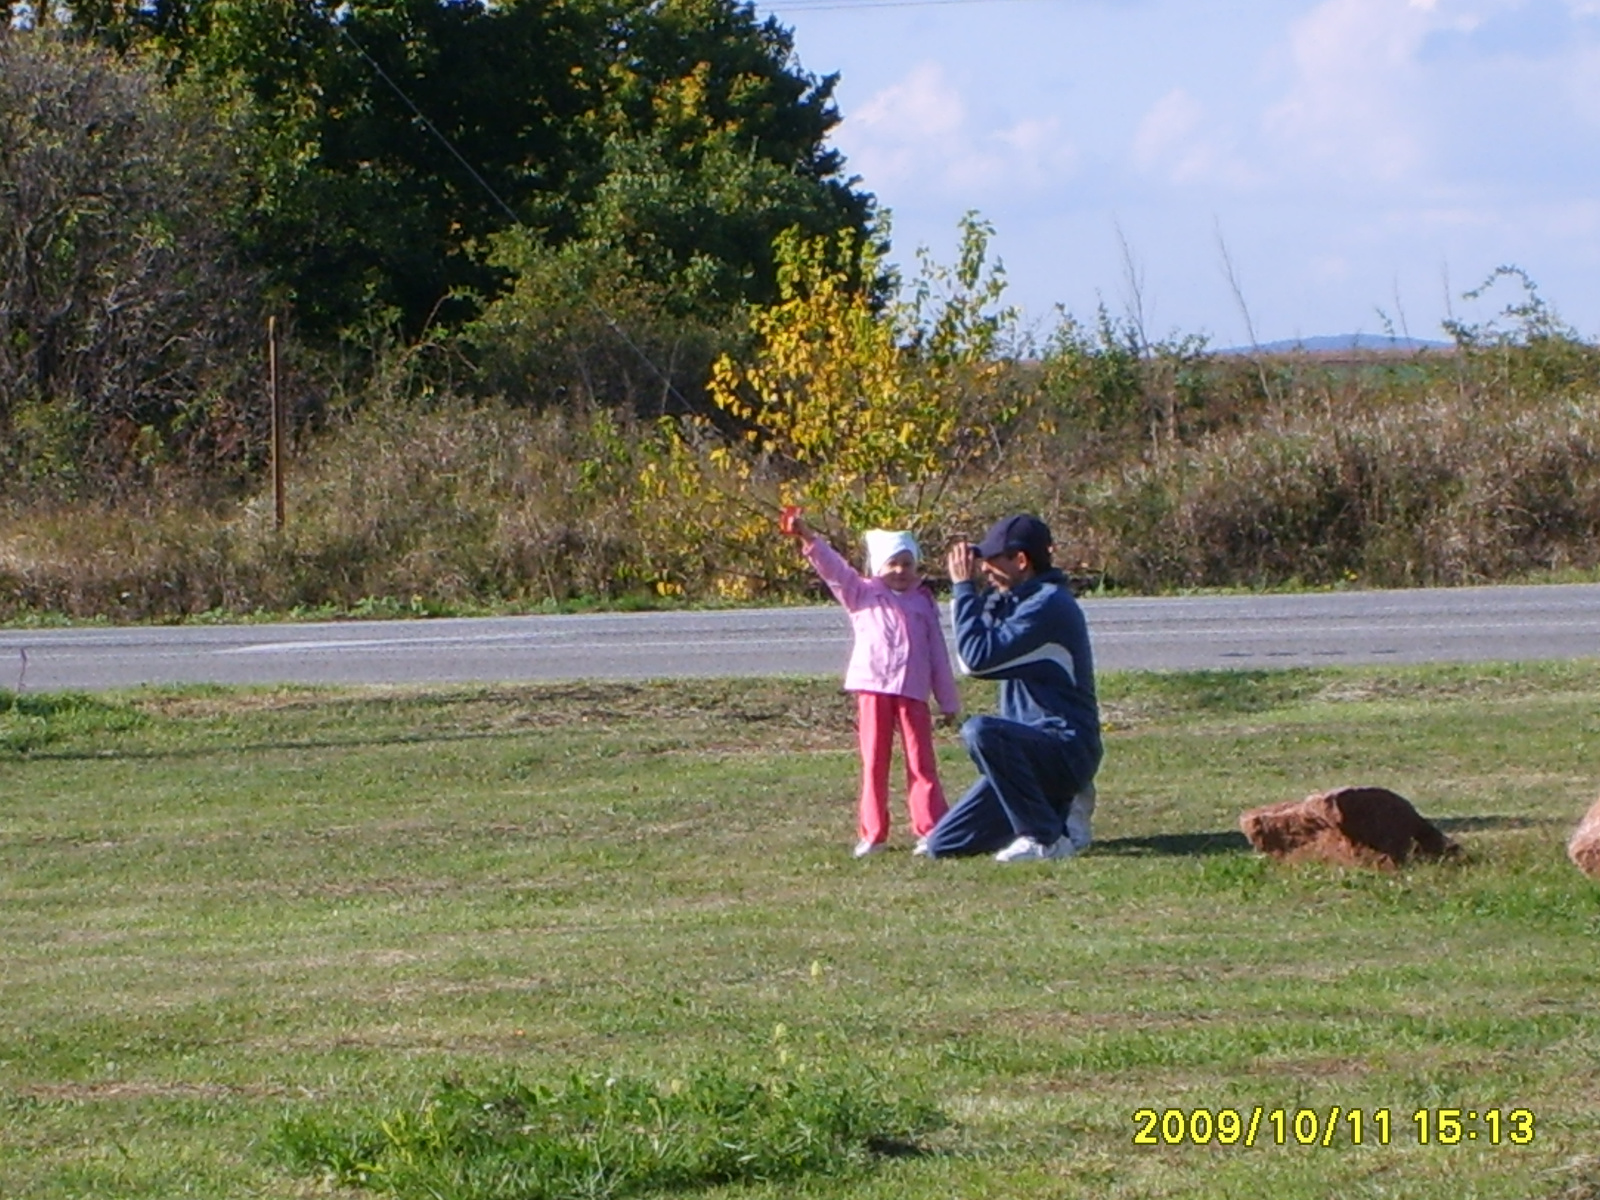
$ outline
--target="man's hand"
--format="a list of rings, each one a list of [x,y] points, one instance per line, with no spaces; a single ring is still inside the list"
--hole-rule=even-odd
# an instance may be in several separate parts
[[[949,576],[953,583],[968,582],[974,578],[977,570],[977,559],[975,551],[971,544],[964,541],[959,541],[951,546],[947,553],[946,565]]]

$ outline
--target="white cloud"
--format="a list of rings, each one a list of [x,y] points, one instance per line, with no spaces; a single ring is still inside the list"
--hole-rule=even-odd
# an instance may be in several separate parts
[[[1052,116],[1024,120],[1009,128],[999,130],[992,134],[993,139],[1009,147],[1021,160],[1030,161],[1043,168],[1069,169],[1077,160],[1076,150],[1062,132],[1060,119]]]
[[[986,123],[976,116],[941,63],[923,61],[897,82],[875,93],[846,118],[838,130],[838,141],[850,159],[851,169],[870,181],[870,186],[890,192],[907,186],[978,198],[1041,189],[1071,173],[1079,156],[1053,115],[1033,115],[1019,121]]]
[[[966,123],[965,105],[937,62],[925,62],[916,67],[905,79],[877,93],[848,118],[852,124],[878,134],[908,142],[953,134]]]
[[[1237,188],[1248,187],[1260,181],[1262,173],[1249,165],[1233,148],[1231,135],[1221,128],[1209,128],[1205,107],[1184,89],[1178,87],[1160,98],[1145,114],[1133,135],[1132,154],[1135,165],[1145,172],[1181,185],[1215,183]]]
[[[1203,116],[1203,107],[1186,91],[1181,88],[1168,92],[1149,109],[1136,131],[1133,148],[1135,160],[1142,169],[1153,170],[1179,154],[1200,126]]]
[[[1276,160],[1305,179],[1322,178],[1362,187],[1397,186],[1452,189],[1511,172],[1527,173],[1531,156],[1556,163],[1563,135],[1600,123],[1600,31],[1582,22],[1591,10],[1600,14],[1600,0],[1407,0],[1323,0],[1290,26],[1284,52],[1290,84],[1262,114],[1260,125]]]
[[[1320,283],[1328,283],[1343,282],[1349,279],[1354,273],[1352,264],[1346,256],[1324,254],[1311,256],[1308,263],[1309,273],[1313,279]],[[1422,0],[1413,0],[1414,4]]]
[[[1414,171],[1422,156],[1423,132],[1418,128],[1413,98],[1415,58],[1425,36],[1440,21],[1439,0],[1414,0],[1400,7],[1387,0],[1326,0],[1291,28],[1288,48],[1295,79],[1287,95],[1265,113],[1262,127],[1284,156],[1314,170],[1326,170],[1344,178],[1355,174],[1392,182]]]
[[[1573,61],[1567,72],[1567,89],[1577,114],[1589,124],[1600,126],[1600,44],[1579,49],[1575,52]],[[1596,8],[1600,11],[1600,0],[1597,0]]]

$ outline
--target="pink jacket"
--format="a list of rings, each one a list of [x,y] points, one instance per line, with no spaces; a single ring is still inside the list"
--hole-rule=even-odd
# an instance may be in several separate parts
[[[961,707],[936,601],[925,585],[897,594],[879,579],[862,576],[821,537],[812,537],[801,549],[849,614],[855,639],[843,686],[846,691],[896,694],[925,702],[933,695],[942,713],[953,714]]]

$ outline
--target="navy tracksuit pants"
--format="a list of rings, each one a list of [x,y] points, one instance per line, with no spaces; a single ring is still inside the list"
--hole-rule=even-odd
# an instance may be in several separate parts
[[[966,747],[978,770],[979,778],[930,833],[927,847],[932,857],[971,855],[999,851],[1020,836],[1029,836],[1048,846],[1063,836],[1067,814],[1074,796],[1092,781],[1099,759],[1097,748],[1086,745],[1083,739],[994,716],[977,716],[965,721],[961,732]]]

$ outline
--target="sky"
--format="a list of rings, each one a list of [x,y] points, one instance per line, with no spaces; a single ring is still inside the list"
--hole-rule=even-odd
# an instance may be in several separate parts
[[[1483,323],[1523,295],[1503,281],[1477,300],[1463,298],[1503,264],[1522,268],[1554,311],[1586,339],[1600,337],[1600,0],[774,0],[757,7],[793,30],[799,65],[815,75],[839,74],[836,97],[843,120],[831,136],[853,176],[891,212],[894,262],[913,268],[918,247],[953,264],[961,214],[974,209],[996,229],[992,250],[1005,267],[1008,297],[1033,328],[1048,333],[1060,307],[1083,321],[1102,303],[1117,317],[1137,317],[1150,339],[1203,333],[1215,347],[1354,333],[1442,338],[1445,318]]]

